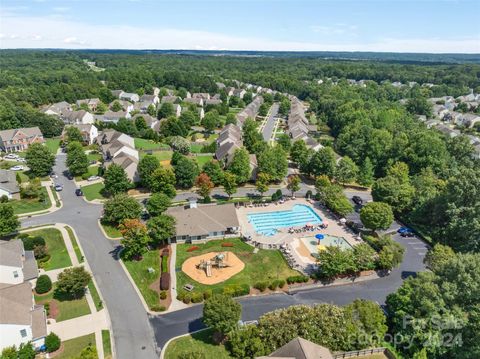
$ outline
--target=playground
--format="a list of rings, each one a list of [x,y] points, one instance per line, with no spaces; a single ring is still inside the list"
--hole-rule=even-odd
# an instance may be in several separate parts
[[[210,252],[189,258],[182,264],[182,271],[192,279],[202,284],[211,285],[223,282],[240,272],[244,269],[245,265],[233,252],[226,251],[224,252]]]

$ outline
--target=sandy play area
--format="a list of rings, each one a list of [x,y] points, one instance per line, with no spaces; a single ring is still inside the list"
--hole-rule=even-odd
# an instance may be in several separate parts
[[[189,258],[182,265],[182,271],[192,279],[202,284],[210,285],[222,282],[230,278],[244,269],[245,265],[234,253],[226,251],[224,252],[210,252],[205,254]],[[205,269],[198,269],[196,266],[201,263],[202,260],[207,261],[211,261],[216,255],[221,253],[225,253],[225,258],[224,263],[228,265],[228,267],[219,269],[213,265],[211,268],[211,276],[207,277]]]

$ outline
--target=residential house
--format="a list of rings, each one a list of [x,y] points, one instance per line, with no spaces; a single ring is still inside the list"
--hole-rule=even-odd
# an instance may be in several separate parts
[[[170,239],[168,243],[184,243],[203,242],[212,239],[218,239],[238,236],[240,227],[236,211],[234,204],[216,205],[207,205],[197,206],[197,198],[189,198],[189,205],[185,206],[170,207],[166,212],[175,218],[176,235]]]
[[[156,128],[156,124],[160,122],[159,121],[157,118],[153,117],[148,114],[136,114],[132,119],[134,122],[137,118],[141,117],[144,118],[148,128],[154,129]]]
[[[235,89],[233,93],[233,96],[240,97],[238,98],[243,99],[244,95],[246,94],[246,90],[242,89]]]
[[[302,359],[334,359],[335,357],[328,348],[319,345],[299,337],[293,339],[289,342],[276,350],[268,356],[263,356],[256,358],[259,359],[275,358]],[[345,358],[350,358],[350,356],[346,356]]]
[[[143,113],[147,113],[148,109],[150,106],[154,106],[155,107],[150,101],[139,101],[134,104],[134,110],[139,111]]]
[[[187,98],[183,99],[183,102],[191,104],[195,104],[195,105],[203,107],[204,103],[204,99],[202,98],[198,98],[190,97],[192,98]]]
[[[88,99],[77,100],[75,104],[79,107],[84,104],[86,104],[88,107],[90,111],[95,112],[97,111],[97,107],[101,102],[99,98],[92,98]]]
[[[140,101],[145,102],[147,102],[155,106],[161,101],[157,95],[143,95],[140,97]]]
[[[310,136],[311,133],[315,133],[317,131],[316,126],[311,126],[308,120],[305,115],[305,107],[301,101],[297,98],[295,96],[291,96],[290,100],[291,104],[287,122],[288,126],[288,133],[293,141],[302,140],[306,143],[307,147],[317,151],[323,147],[322,145],[317,142],[314,138]]]
[[[432,109],[433,111],[434,116],[440,119],[444,119],[444,118],[449,112],[449,110],[443,105],[434,104]]]
[[[112,111],[108,111],[101,115],[97,115],[96,118],[97,119],[102,122],[109,122],[118,123],[119,120],[123,118],[127,119],[131,118],[131,114],[125,111],[118,111],[116,112]]]
[[[139,160],[139,156],[138,152],[135,148],[135,144],[133,138],[125,134],[112,129],[108,129],[100,133],[97,138],[97,142],[100,146],[103,155],[105,168],[107,168],[113,163],[117,164],[123,168],[127,174],[127,177],[136,183],[139,179],[137,168]]]
[[[215,99],[211,98],[213,99],[209,99],[205,101],[205,106],[212,105],[214,106],[222,104],[224,102],[220,99]]]
[[[45,141],[43,135],[38,127],[32,127],[28,128],[11,129],[0,131],[0,150],[6,152],[14,152],[27,150],[30,145],[34,143],[44,143]]]
[[[475,114],[471,113],[467,113],[463,114],[463,119],[462,123],[464,126],[472,128],[475,124],[475,123],[480,122],[480,115]]]
[[[16,178],[16,172],[8,170],[0,169],[0,197],[6,196],[9,199],[20,199],[20,189],[17,183]]]
[[[224,88],[226,94],[228,97],[233,96],[235,89],[234,87],[228,86],[229,87],[225,87],[225,90]]]
[[[213,94],[215,95],[211,96],[210,100],[217,100],[221,99],[221,95],[217,93],[218,94]]]
[[[456,130],[448,126],[443,124],[438,124],[440,125],[436,126],[436,129],[441,132],[446,136],[450,138],[456,137],[457,136],[461,134],[459,130]]]
[[[157,87],[153,87],[153,95],[154,95],[158,96],[160,93],[160,89]]]
[[[460,102],[466,102],[475,101],[476,99],[476,95],[474,93],[470,93],[470,94],[462,96],[457,97],[456,100]]]
[[[243,110],[236,114],[237,124],[241,127],[248,117],[249,118],[255,119],[258,113],[260,107],[263,102],[263,97],[261,96],[257,96],[251,103],[246,106]]]
[[[95,119],[94,115],[84,110],[80,110],[78,111],[74,111],[66,113],[61,117],[65,124],[90,124],[94,123],[94,119]]]
[[[125,92],[122,90],[111,90],[111,93],[115,98],[120,99],[121,95]]]
[[[43,108],[42,112],[49,115],[62,116],[66,113],[72,111],[72,107],[71,106],[68,102],[64,101],[56,103],[50,105]]]
[[[174,103],[178,101],[179,99],[179,97],[177,96],[163,96],[161,99],[160,103],[162,104],[165,103]]]
[[[182,107],[178,104],[174,104],[172,105],[173,107],[174,113],[177,118],[180,117],[180,116],[182,112]]]
[[[65,127],[62,134],[62,138],[64,138],[66,133],[66,129],[69,127],[74,127],[78,128],[82,136],[83,141],[89,145],[95,142],[95,141],[98,136],[98,130],[96,126],[92,124],[79,124],[77,125],[73,125],[65,126]]]
[[[119,99],[120,99],[132,102],[134,103],[139,101],[140,99],[138,94],[134,93],[131,93],[123,92],[119,95]]]
[[[193,93],[192,96],[192,98],[203,99],[205,102],[205,100],[210,99],[210,94],[208,93]]]
[[[31,281],[35,280],[38,276],[38,268],[34,256],[33,251],[25,251],[22,240],[12,240],[8,241],[0,240],[0,350],[14,345],[18,347],[23,343],[31,342],[35,348],[39,348],[44,344],[44,340],[47,333],[46,313],[43,305],[36,305],[34,300]]]
[[[429,129],[438,125],[441,123],[439,120],[431,119],[432,120],[427,120],[425,123],[426,127]]]

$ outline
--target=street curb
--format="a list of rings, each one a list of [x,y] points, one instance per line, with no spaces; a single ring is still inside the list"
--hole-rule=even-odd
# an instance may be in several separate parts
[[[51,205],[49,208],[40,210],[38,211],[20,214],[18,216],[19,219],[34,217],[49,214],[54,212],[62,208],[63,206],[63,200],[62,202],[60,195],[59,197],[60,207],[56,207],[56,202],[55,198],[52,193],[51,197],[49,191],[47,187],[51,190],[51,185],[47,185],[49,186],[43,186],[41,187],[45,187],[48,196],[51,203]]]
[[[118,237],[116,238],[108,236],[103,228],[102,224],[101,226],[101,221],[100,219],[96,221],[98,222],[97,223],[102,233],[106,238],[110,240],[114,240],[116,241],[121,240],[122,237]]]
[[[209,329],[210,328],[205,328],[199,330],[178,336],[170,338],[165,344],[161,350],[160,356],[159,359],[164,359],[164,356],[167,348],[170,343],[175,340],[184,337],[189,336],[193,334],[201,332]]]

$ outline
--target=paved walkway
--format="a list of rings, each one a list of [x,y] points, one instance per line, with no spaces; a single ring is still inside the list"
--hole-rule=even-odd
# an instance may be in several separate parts
[[[170,246],[171,250],[170,257],[170,265],[169,270],[171,274],[171,287],[170,292],[172,299],[170,306],[166,312],[170,312],[178,310],[187,308],[189,306],[177,299],[177,289],[176,266],[176,243],[172,243]]]
[[[97,312],[93,297],[88,289],[85,295],[91,314],[64,321],[58,323],[50,319],[51,324],[48,324],[47,328],[49,332],[55,332],[60,338],[63,341],[90,334],[95,333],[96,346],[99,359],[103,359],[104,357],[102,334],[102,330],[106,329],[109,330],[109,320],[107,310],[104,308]],[[40,269],[40,273],[48,275],[53,282],[57,281],[58,275],[68,268],[79,266],[84,266],[87,271],[91,272],[87,262],[80,263],[75,252],[72,241],[64,224],[56,223],[55,225],[51,225],[23,230],[22,232],[28,232],[46,228],[55,228],[61,232],[66,248],[73,266],[47,271]],[[97,292],[101,295],[97,285],[94,283],[97,288]]]
[[[51,188],[52,182],[50,181],[45,181],[41,182],[41,184],[46,190],[50,200],[51,204],[49,208],[38,211],[31,212],[20,214],[19,215],[20,218],[25,217],[51,213],[56,211],[62,208],[62,203],[61,198],[58,192],[57,193],[58,199],[60,203],[60,207],[56,207],[56,201]]]

